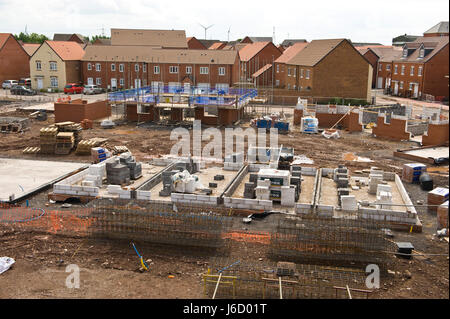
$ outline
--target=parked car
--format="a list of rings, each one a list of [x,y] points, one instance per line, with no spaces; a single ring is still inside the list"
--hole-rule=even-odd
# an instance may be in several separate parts
[[[2,84],[2,88],[5,89],[12,89],[10,88],[14,85],[18,85],[18,81],[16,80],[4,80]]]
[[[18,81],[18,85],[27,86],[25,87],[31,88],[31,78],[22,78]]]
[[[85,84],[83,93],[87,95],[90,94],[99,94],[104,92],[104,89],[99,87],[96,85],[86,85]]]
[[[36,95],[37,93],[36,91],[29,88],[25,86],[21,85],[13,85],[10,90],[11,94],[20,95]]]
[[[68,83],[64,88],[64,93],[67,94],[81,94],[83,91],[83,86],[80,84],[72,83]]]

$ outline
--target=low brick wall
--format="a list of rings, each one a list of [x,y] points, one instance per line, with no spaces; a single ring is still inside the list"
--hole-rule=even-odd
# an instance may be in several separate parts
[[[377,119],[377,125],[372,129],[372,133],[377,137],[395,140],[399,141],[404,140],[409,140],[411,133],[407,131],[407,117],[401,117],[392,115],[390,123],[386,123],[385,118],[385,114],[380,114]]]
[[[96,120],[108,117],[111,115],[111,108],[106,101],[99,101],[91,103],[87,103],[87,101],[78,99],[69,102],[59,103],[54,103],[55,123],[60,122],[72,121],[73,122],[80,123],[84,119]]]
[[[449,142],[449,125],[448,121],[445,122],[436,124],[430,123],[428,126],[428,130],[422,137],[422,144],[423,146],[434,145],[440,145]]]

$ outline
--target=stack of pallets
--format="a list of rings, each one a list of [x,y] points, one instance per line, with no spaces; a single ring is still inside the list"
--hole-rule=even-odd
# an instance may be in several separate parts
[[[91,154],[91,149],[99,146],[104,143],[106,139],[96,138],[91,138],[93,139],[86,140],[82,140],[79,142],[75,153],[78,155],[87,155]]]
[[[40,153],[43,154],[53,154],[55,153],[56,143],[56,137],[58,133],[58,128],[52,125],[52,126],[45,127],[40,130]]]
[[[69,154],[74,147],[75,143],[75,139],[74,134],[73,132],[61,132],[57,134],[56,139],[56,143],[55,154],[62,155],[64,155]]]
[[[70,132],[74,133],[74,146],[77,146],[78,144],[82,139],[82,131],[83,129],[81,125],[77,123],[71,122],[59,122],[61,123],[56,123],[55,125],[58,129],[59,132]]]

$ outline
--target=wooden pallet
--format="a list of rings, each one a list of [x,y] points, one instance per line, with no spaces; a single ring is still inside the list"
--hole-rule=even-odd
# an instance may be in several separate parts
[[[25,148],[22,152],[24,154],[36,154],[40,152],[41,148],[39,147],[29,147]]]

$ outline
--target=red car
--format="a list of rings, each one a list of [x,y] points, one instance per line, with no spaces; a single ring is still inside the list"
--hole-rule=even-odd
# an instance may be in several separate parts
[[[67,94],[81,94],[83,91],[83,86],[80,84],[72,83],[68,83],[64,88],[64,93]]]

